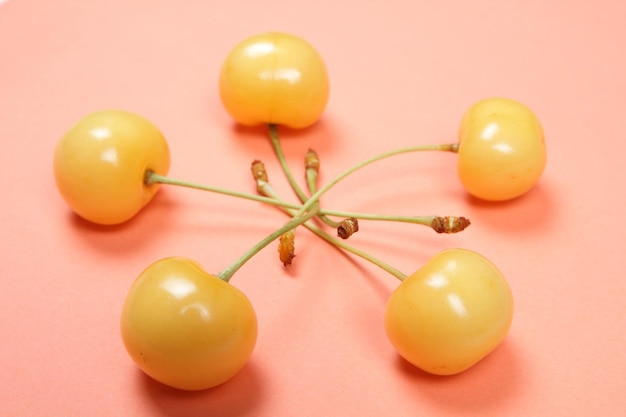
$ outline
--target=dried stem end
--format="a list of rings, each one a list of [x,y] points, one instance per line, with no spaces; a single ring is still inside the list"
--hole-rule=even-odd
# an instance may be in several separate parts
[[[294,257],[295,259],[295,232],[293,229],[280,236],[279,241],[278,249],[280,261],[282,262],[284,266],[290,266]]]
[[[318,155],[313,149],[309,149],[305,157],[305,167],[307,170],[311,170],[316,172],[317,173],[319,172],[320,162]]]
[[[337,236],[343,239],[347,239],[348,238],[359,230],[358,219],[352,217],[342,220],[337,228]]]
[[[251,171],[254,178],[257,184],[257,191],[259,194],[263,194],[263,185],[268,182],[268,178],[266,170],[264,165],[262,161],[258,160],[254,160],[251,165]]]
[[[435,217],[431,223],[431,227],[438,233],[456,233],[462,231],[470,225],[470,220],[464,217],[447,216],[443,217]]]

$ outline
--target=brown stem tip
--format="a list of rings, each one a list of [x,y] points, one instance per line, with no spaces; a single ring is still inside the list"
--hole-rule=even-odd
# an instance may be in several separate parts
[[[337,236],[343,239],[347,239],[348,238],[359,230],[358,219],[352,217],[342,220],[337,228]]]
[[[268,176],[263,162],[259,160],[254,160],[251,165],[251,172],[257,184],[257,191],[260,195],[264,195],[264,191],[263,187],[268,181]]]
[[[295,232],[293,229],[280,236],[279,241],[278,249],[280,261],[282,262],[284,266],[289,266],[292,262],[295,257]]]
[[[259,180],[261,180],[267,182],[268,178],[266,170],[263,162],[259,160],[254,160],[251,165],[251,171],[254,179],[258,181]]]
[[[313,149],[309,149],[305,157],[305,168],[308,170],[312,170],[316,172],[319,172],[320,163],[318,155]]]
[[[470,225],[470,220],[464,217],[447,216],[443,217],[435,217],[432,222],[431,227],[438,233],[456,233],[462,231]]]

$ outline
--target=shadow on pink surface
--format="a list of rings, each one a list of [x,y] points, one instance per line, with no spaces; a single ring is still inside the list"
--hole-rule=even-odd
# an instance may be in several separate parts
[[[294,157],[300,157],[304,158],[304,153],[310,147],[322,154],[331,152],[332,147],[337,143],[339,134],[336,125],[327,117],[322,119],[312,126],[305,129],[292,129],[279,125],[278,132],[285,155],[287,159]],[[243,152],[249,153],[251,155],[265,155],[271,147],[268,129],[264,126],[249,127],[235,124],[233,122],[231,132],[236,144],[244,148]]]
[[[491,227],[513,235],[513,233],[532,233],[538,230],[547,232],[556,227],[555,219],[560,215],[556,212],[557,200],[550,184],[540,182],[526,194],[512,200],[500,202],[483,201],[467,194],[467,200],[472,210],[469,214],[474,223],[483,227]]]
[[[137,382],[141,389],[161,413],[160,415],[171,417],[218,416],[222,417],[239,416],[248,416],[257,415],[264,396],[260,373],[254,362],[250,361],[235,377],[223,384],[208,390],[196,391],[184,391],[171,388],[156,381],[137,369]]]
[[[411,383],[406,386],[413,386],[410,397],[415,398],[421,402],[425,399],[444,408],[461,411],[475,410],[480,411],[495,409],[517,395],[520,388],[522,376],[518,353],[515,348],[514,342],[507,339],[493,352],[471,368],[459,374],[450,376],[439,376],[429,374],[415,367],[398,355],[396,365],[399,374],[405,379]]]
[[[82,218],[68,209],[68,217],[71,228],[82,241],[90,244],[99,250],[116,254],[125,250],[133,251],[140,247],[167,237],[165,236],[177,227],[175,221],[163,221],[167,219],[182,215],[179,213],[180,205],[170,191],[166,189],[161,189],[150,202],[131,219],[121,224],[113,225],[100,225],[92,223]]]

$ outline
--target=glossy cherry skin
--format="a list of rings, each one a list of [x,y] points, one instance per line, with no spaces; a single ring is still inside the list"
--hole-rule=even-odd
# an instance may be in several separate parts
[[[452,375],[468,369],[494,350],[503,340],[507,334],[513,317],[513,298],[507,282],[499,270],[489,260],[474,252],[462,249],[449,249],[435,255],[425,265],[403,281],[388,300],[385,313],[385,326],[388,338],[401,356],[417,367],[429,373],[441,375]]]
[[[537,183],[545,168],[547,159],[543,128],[535,115],[528,107],[516,101],[504,98],[489,98],[474,104],[465,114],[460,125],[457,169],[460,180],[469,193],[483,200],[498,201],[513,199],[526,193]]]
[[[119,110],[106,110],[89,114],[83,118],[66,133],[57,144],[54,156],[53,170],[58,190],[70,208],[80,216],[89,221],[100,224],[109,225],[123,223],[137,214],[145,205],[149,203],[159,188],[158,184],[147,185],[145,179],[147,171],[151,170],[162,175],[166,175],[170,165],[170,155],[168,145],[163,135],[155,125],[143,117],[130,112]]]
[[[121,331],[124,344],[132,359],[147,374],[165,385],[184,390],[201,390],[216,386],[229,380],[244,367],[252,353],[257,339],[257,319],[251,303],[243,293],[228,283],[206,272],[194,261],[180,257],[170,257],[156,262],[147,268],[134,282],[127,295],[121,318]]]
[[[227,57],[220,72],[219,85],[220,96],[225,109],[239,124],[250,126],[266,124],[284,125],[295,129],[308,127],[319,119],[327,103],[329,95],[329,80],[325,63],[314,47],[302,38],[287,33],[271,32],[253,36],[243,41],[234,48]]]

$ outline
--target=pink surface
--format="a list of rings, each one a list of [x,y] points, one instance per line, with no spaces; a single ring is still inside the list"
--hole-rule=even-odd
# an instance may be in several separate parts
[[[152,1],[10,0],[0,5],[0,154],[1,220],[0,411],[1,416],[330,416],[426,415],[431,416],[619,416],[626,410],[626,288],[622,262],[626,248],[622,231],[625,205],[623,124],[626,93],[626,1],[429,1]],[[495,94],[517,99],[533,108],[544,124],[549,152],[548,166],[538,187],[521,199],[502,204],[486,204],[467,197],[456,178],[454,154],[407,155],[379,163],[349,178],[322,200],[327,208],[398,214],[456,214],[470,217],[474,224],[461,234],[443,237],[418,226],[365,223],[352,242],[409,274],[441,248],[464,247],[485,254],[506,274],[515,296],[516,312],[509,336],[501,347],[470,371],[453,377],[428,376],[401,361],[385,337],[382,320],[385,302],[398,281],[371,265],[345,256],[305,231],[298,234],[296,263],[287,271],[278,263],[274,245],[257,256],[230,281],[248,295],[259,316],[259,340],[251,361],[235,379],[210,391],[189,393],[169,389],[142,375],[125,352],[119,334],[119,317],[125,294],[134,278],[153,261],[169,255],[188,256],[216,273],[286,219],[272,207],[189,190],[165,188],[136,219],[120,227],[98,228],[74,217],[57,194],[51,172],[52,153],[59,137],[84,114],[105,108],[123,108],[146,116],[163,130],[173,151],[170,175],[254,193],[248,167],[253,158],[263,159],[278,192],[293,199],[262,130],[236,128],[219,103],[216,78],[224,56],[242,38],[270,29],[296,33],[314,44],[327,61],[332,85],[331,99],[321,122],[309,130],[285,134],[285,151],[298,179],[304,154],[310,146],[320,153],[324,181],[366,157],[405,145],[454,141],[461,114],[475,101]]]

